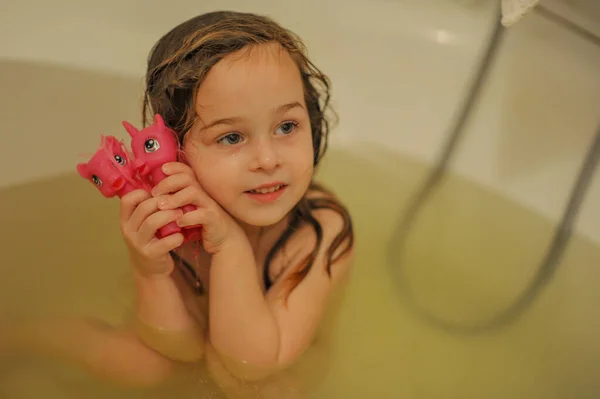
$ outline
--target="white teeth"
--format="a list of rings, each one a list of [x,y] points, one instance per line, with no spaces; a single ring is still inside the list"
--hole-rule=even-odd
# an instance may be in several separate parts
[[[266,188],[251,190],[252,193],[255,193],[266,194],[274,192],[278,190],[282,187],[282,185],[279,185],[268,188]]]

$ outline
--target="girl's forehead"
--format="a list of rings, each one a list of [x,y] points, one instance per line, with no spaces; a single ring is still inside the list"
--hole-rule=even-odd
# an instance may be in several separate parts
[[[225,112],[253,105],[267,106],[271,108],[293,100],[303,99],[303,87],[300,72],[297,64],[287,51],[277,44],[268,43],[246,48],[225,57],[210,70],[198,90],[196,101],[199,113],[211,112],[217,110]]]

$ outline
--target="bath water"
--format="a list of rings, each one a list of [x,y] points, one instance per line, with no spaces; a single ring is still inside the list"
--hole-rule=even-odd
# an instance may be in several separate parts
[[[600,394],[600,318],[597,310],[600,306],[600,248],[578,236],[573,237],[555,276],[518,321],[502,329],[474,336],[453,335],[425,322],[410,304],[415,304],[442,319],[465,323],[485,319],[506,306],[528,285],[552,236],[555,223],[459,177],[449,176],[422,211],[409,235],[402,258],[389,257],[390,237],[406,204],[428,169],[423,165],[376,148],[362,147],[360,152],[331,149],[319,173],[320,178],[334,188],[352,211],[355,225],[357,254],[351,281],[337,319],[332,325],[331,338],[321,356],[308,356],[300,369],[318,377],[307,398],[532,399],[597,398]],[[133,296],[117,221],[118,201],[107,201],[75,173],[3,190],[0,199],[3,274],[0,280],[0,315],[7,319],[20,315],[37,316],[76,314],[97,317],[112,323],[120,323],[131,310]],[[146,391],[124,390],[96,381],[75,369],[55,360],[28,358],[0,358],[0,398],[223,398],[202,372],[182,371],[177,384]],[[408,292],[402,295],[394,279],[400,275]]]

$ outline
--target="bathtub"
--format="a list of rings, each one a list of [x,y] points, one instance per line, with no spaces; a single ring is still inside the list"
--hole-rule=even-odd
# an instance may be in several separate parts
[[[451,334],[420,318],[408,304],[411,300],[437,317],[466,322],[491,316],[524,290],[544,255],[600,118],[600,49],[542,13],[534,12],[508,30],[451,165],[452,176],[441,186],[410,233],[402,259],[387,256],[391,237],[409,200],[437,158],[494,26],[495,2],[449,0],[305,1],[298,4],[262,1],[249,5],[234,1],[216,3],[181,1],[163,10],[135,0],[120,4],[113,0],[85,5],[65,0],[50,3],[7,0],[0,7],[0,87],[4,88],[0,108],[5,152],[0,161],[1,238],[5,252],[0,305],[1,315],[50,315],[64,312],[91,315],[118,324],[131,309],[131,287],[117,224],[111,221],[118,209],[117,201],[107,201],[76,175],[74,165],[97,147],[100,133],[125,137],[121,120],[139,124],[145,59],[154,41],[173,25],[197,13],[226,8],[269,14],[302,36],[314,61],[333,81],[333,104],[340,117],[319,176],[340,193],[354,214],[359,248],[354,278],[337,322],[327,367],[320,363],[323,379],[314,389],[314,397],[431,398],[588,398],[600,394],[596,376],[600,366],[598,306],[600,295],[594,284],[600,277],[600,172],[594,176],[576,222],[576,231],[550,284],[517,321],[499,330],[477,335]],[[0,396],[63,398],[66,391],[76,389],[80,397],[136,397],[140,392],[123,391],[98,382],[58,361],[0,358]],[[546,8],[599,35],[600,11],[588,2],[547,1]],[[195,397],[214,388],[185,380],[178,397]],[[392,270],[400,267],[411,296],[401,295]],[[157,391],[151,397],[172,397],[174,391]]]

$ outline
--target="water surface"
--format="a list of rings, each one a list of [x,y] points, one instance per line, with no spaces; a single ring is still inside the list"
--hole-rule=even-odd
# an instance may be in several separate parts
[[[312,391],[311,398],[533,399],[596,398],[600,395],[600,345],[597,338],[600,334],[600,290],[595,289],[600,278],[600,248],[577,236],[570,242],[557,274],[528,311],[516,323],[498,331],[474,336],[452,335],[426,323],[408,304],[415,303],[442,318],[468,323],[487,317],[505,306],[528,284],[551,238],[554,223],[495,194],[460,178],[450,176],[423,211],[411,233],[402,259],[388,258],[389,237],[408,199],[427,170],[423,165],[376,148],[363,147],[360,152],[330,151],[319,176],[337,190],[353,213],[358,246],[352,281],[325,357],[312,357],[304,367],[322,375],[322,380]],[[127,317],[133,298],[117,221],[118,202],[104,199],[75,173],[3,190],[0,195],[0,238],[4,252],[4,273],[0,282],[0,312],[3,316],[26,315],[74,314],[91,315],[117,324]],[[221,397],[201,374],[186,373],[177,385],[145,392],[117,389],[95,381],[64,364],[44,359],[0,359],[0,396],[8,398],[212,398]],[[389,268],[402,268],[403,284],[410,289],[409,302],[399,292]]]

